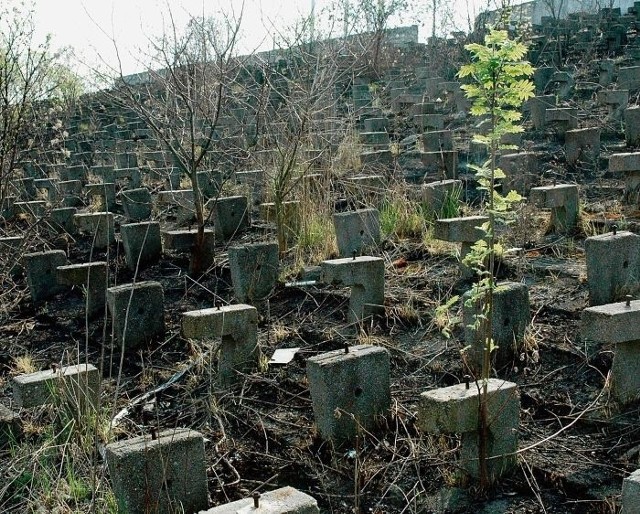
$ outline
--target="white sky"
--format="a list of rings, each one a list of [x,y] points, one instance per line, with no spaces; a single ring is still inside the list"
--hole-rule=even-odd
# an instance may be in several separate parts
[[[222,7],[227,12],[232,9],[239,14],[243,0],[33,0],[37,30],[40,35],[51,34],[53,48],[68,46],[73,47],[77,57],[91,67],[99,64],[101,60],[113,66],[117,61],[112,39],[116,40],[124,74],[134,73],[145,69],[140,60],[149,36],[158,35],[169,25],[168,14],[170,10],[177,27],[185,27],[190,15],[214,15]],[[244,10],[241,33],[242,39],[239,49],[241,53],[271,49],[275,33],[293,24],[296,20],[310,12],[313,0],[244,0]],[[460,30],[466,30],[466,12],[472,13],[472,17],[496,0],[439,0],[454,5],[459,18]],[[424,17],[424,24],[411,13],[403,24],[419,23],[422,40],[430,34],[430,15]],[[317,14],[329,4],[331,0],[315,0]],[[431,4],[432,0],[415,0],[419,8]],[[10,4],[19,0],[9,0]]]

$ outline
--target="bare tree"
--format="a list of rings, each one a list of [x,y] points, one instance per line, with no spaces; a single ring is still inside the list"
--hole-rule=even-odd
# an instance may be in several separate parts
[[[197,226],[197,233],[190,266],[192,274],[200,274],[208,265],[205,244],[205,226],[207,218],[203,196],[198,179],[198,171],[202,170],[204,165],[215,167],[219,152],[215,152],[220,142],[218,134],[220,116],[230,97],[230,85],[234,83],[239,66],[233,58],[242,16],[242,10],[238,17],[224,16],[218,18],[192,17],[182,34],[171,17],[171,30],[165,32],[152,46],[155,54],[148,65],[142,84],[134,84],[120,73],[116,94],[121,103],[132,110],[144,121],[171,156],[175,165],[188,176],[194,195],[195,222]]]
[[[44,106],[41,101],[51,97],[61,83],[56,66],[61,53],[53,53],[50,48],[50,38],[46,37],[43,41],[37,41],[32,10],[22,7],[11,9],[1,6],[0,11],[0,205],[4,205],[10,193],[10,184],[15,175],[16,166],[21,157],[21,152],[29,146],[29,141],[33,128],[33,121],[36,117],[34,111]]]

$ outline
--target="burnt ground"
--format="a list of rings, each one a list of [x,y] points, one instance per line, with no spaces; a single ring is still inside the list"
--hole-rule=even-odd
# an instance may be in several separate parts
[[[545,213],[537,213],[538,233],[528,233],[528,250],[505,256],[499,269],[500,278],[529,284],[533,320],[524,345],[513,362],[495,374],[518,384],[521,396],[520,453],[515,471],[489,491],[481,491],[456,468],[457,438],[423,435],[415,424],[419,393],[461,382],[466,372],[460,352],[464,345],[462,324],[454,322],[450,339],[442,335],[443,321],[435,310],[454,294],[462,294],[469,286],[461,281],[453,248],[440,243],[387,239],[380,250],[386,261],[386,312],[363,327],[350,327],[345,318],[348,290],[319,286],[286,286],[281,281],[260,313],[259,340],[262,351],[269,358],[276,348],[301,347],[293,362],[244,376],[238,387],[220,391],[215,382],[214,343],[186,341],[179,336],[180,313],[234,301],[224,247],[217,248],[216,265],[197,282],[188,277],[188,257],[178,255],[164,256],[158,264],[141,272],[137,280],[157,280],[164,286],[166,337],[139,351],[121,354],[117,342],[112,342],[110,325],[101,317],[85,321],[81,290],[67,292],[36,308],[32,305],[24,279],[19,277],[2,293],[5,307],[0,332],[0,402],[11,405],[10,377],[17,372],[16,357],[30,355],[38,370],[57,362],[87,361],[101,366],[104,377],[105,420],[134,403],[109,437],[119,439],[156,429],[190,427],[205,434],[211,506],[289,484],[317,498],[322,512],[351,513],[358,501],[361,513],[439,512],[600,513],[616,512],[623,477],[637,468],[640,445],[637,404],[620,409],[608,398],[607,375],[612,363],[612,348],[587,346],[578,340],[579,316],[588,303],[583,231],[560,239],[541,234]],[[316,435],[304,361],[310,356],[343,347],[346,342],[385,346],[391,357],[392,408],[376,430],[362,435],[357,445],[335,448]],[[0,511],[25,512],[46,503],[39,497],[35,463],[15,449],[0,454]],[[23,413],[24,448],[41,449],[49,425],[59,423],[55,407]],[[76,473],[104,493],[106,474],[99,449],[105,442],[104,430],[97,433],[98,451],[91,451]],[[70,263],[104,259],[105,255],[91,250],[87,239],[71,245],[59,238],[48,245],[68,248]],[[114,283],[127,283],[134,277],[125,267],[121,247],[113,245],[108,256]],[[601,231],[609,218],[599,210],[600,200],[588,196],[584,217],[593,221],[585,226]],[[89,511],[92,494],[72,500],[64,497],[54,500],[59,512]],[[174,382],[142,403],[137,397],[167,382],[178,372],[183,372]],[[63,455],[53,452],[49,464],[62,470]],[[109,510],[96,499],[98,512]],[[458,304],[450,312],[451,320],[457,314]],[[90,469],[99,471],[92,483]]]

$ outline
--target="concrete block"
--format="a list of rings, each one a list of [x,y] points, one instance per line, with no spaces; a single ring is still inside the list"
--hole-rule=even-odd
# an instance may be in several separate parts
[[[140,436],[106,445],[106,459],[119,511],[131,514],[145,514],[151,512],[158,514],[172,514],[177,511],[192,514],[207,508],[208,496],[204,441],[203,437],[198,431],[179,428],[160,432],[155,439],[148,435]]]
[[[238,235],[243,230],[249,227],[250,222],[249,218],[248,201],[246,197],[242,196],[218,198],[213,205],[213,217],[216,236],[225,240],[227,240]]]
[[[579,161],[594,162],[599,157],[600,151],[600,129],[596,127],[588,128],[568,130],[565,135],[565,148],[566,162],[569,164],[574,164]]]
[[[632,514],[640,512],[640,469],[635,471],[623,480],[621,502],[622,500],[622,514]]]
[[[163,246],[165,250],[187,251],[192,249],[195,244],[198,230],[196,229],[179,229],[177,230],[172,230],[162,231],[162,236]],[[204,233],[205,241],[207,241],[206,245],[213,247],[215,240],[214,230],[205,228]]]
[[[485,233],[480,227],[485,223],[489,221],[489,218],[485,216],[470,216],[466,217],[461,217],[436,220],[434,227],[434,238],[451,242],[474,243],[484,237]]]
[[[431,175],[431,178],[435,178],[441,180],[457,178],[458,154],[457,150],[451,150],[447,151],[443,150],[431,152],[426,151],[420,153],[421,162],[425,169],[425,173]]]
[[[589,302],[591,306],[606,304],[621,300],[628,294],[636,294],[640,289],[640,236],[627,231],[614,232],[590,237],[585,240],[585,247],[588,285],[589,289]]]
[[[439,131],[443,130],[444,126],[444,114],[419,114],[413,116],[413,121],[418,130],[432,130]]]
[[[494,343],[497,347],[492,354],[492,359],[494,366],[499,368],[513,361],[523,341],[525,331],[531,320],[530,306],[528,288],[524,283],[504,282],[498,284],[493,293],[493,313],[491,327],[491,334]],[[486,343],[486,335],[482,327],[478,329],[474,327],[476,316],[481,315],[484,302],[483,298],[472,301],[475,292],[473,289],[463,294],[463,320],[466,344],[470,346],[467,351],[468,364],[476,371],[481,371],[484,350]]]
[[[482,382],[473,382],[467,387],[464,383],[421,393],[418,411],[418,425],[422,431],[432,434],[462,434],[462,443],[460,457],[460,466],[476,479],[479,475],[479,461],[478,437],[480,397],[483,386]],[[490,477],[494,479],[507,473],[515,467],[518,436],[520,402],[516,384],[498,379],[487,379],[487,390],[488,438],[487,442],[488,466]]]
[[[391,120],[388,118],[384,118],[376,117],[374,118],[366,118],[364,121],[364,125],[365,133],[369,132],[386,133],[391,125]],[[387,144],[388,142],[388,136],[387,138]]]
[[[523,152],[501,155],[498,159],[498,167],[503,171],[506,176],[502,181],[502,190],[506,192],[514,190],[523,195],[527,195],[532,184],[536,182],[540,174],[539,163],[539,154],[535,152]]]
[[[146,188],[139,188],[122,191],[119,195],[125,216],[130,220],[135,221],[141,221],[150,218],[152,209],[152,201],[150,191]]]
[[[164,191],[159,191],[157,194],[157,200],[159,205],[167,205],[165,206],[174,205],[179,206],[187,209],[194,210],[194,193],[192,189],[185,190],[175,189],[176,190]]]
[[[102,249],[107,247],[115,241],[114,215],[110,212],[97,212],[93,213],[82,213],[74,215],[74,222],[79,231],[93,236],[95,248]]]
[[[631,66],[629,67],[620,67],[618,70],[618,78],[617,82],[620,89],[625,89],[631,91],[636,90],[640,88],[640,66]]]
[[[609,159],[609,171],[613,173],[624,172],[635,172],[640,171],[640,152],[630,152],[626,153],[620,153],[612,154]]]
[[[545,128],[546,124],[546,109],[555,108],[556,103],[556,99],[555,95],[545,95],[543,96],[536,96],[530,100],[530,107],[532,122],[536,130],[541,130]]]
[[[15,376],[12,381],[13,389],[13,403],[18,408],[30,408],[59,401],[70,406],[79,412],[83,412],[88,409],[95,410],[99,404],[100,384],[101,377],[98,369],[89,364],[81,364]]]
[[[249,498],[236,501],[200,512],[200,514],[235,514],[255,512],[257,514],[320,514],[317,504],[317,502],[314,498],[291,487],[287,486],[260,495],[259,500],[259,508],[254,508],[254,502],[253,498]]]
[[[107,304],[112,316],[112,321],[116,338],[127,349],[134,349],[141,346],[150,340],[155,339],[164,335],[164,320],[163,289],[160,283],[152,281],[145,281],[132,284],[125,284],[113,287],[107,289]]]
[[[555,107],[557,108],[547,108],[545,112],[545,117],[546,125],[552,125],[559,135],[564,136],[568,130],[577,129],[578,125],[578,108],[567,108],[565,107],[561,108]]]
[[[358,424],[367,430],[375,426],[377,416],[385,416],[390,406],[389,356],[385,348],[369,345],[350,346],[348,351],[338,350],[312,357],[307,360],[307,373],[316,424],[321,437],[339,444],[354,440],[358,430]]]
[[[79,286],[86,286],[86,306],[88,314],[99,314],[104,311],[107,285],[107,278],[108,266],[106,262],[93,262],[89,263],[76,264],[57,267],[57,282],[62,285]]]
[[[530,189],[530,200],[540,208],[551,208],[551,218],[550,223],[551,229],[557,232],[566,232],[572,230],[577,225],[579,205],[579,197],[578,186],[573,184],[557,184],[559,185],[536,187]]]
[[[78,210],[74,207],[62,207],[62,208],[51,209],[51,221],[53,226],[57,231],[72,234],[77,233],[74,217]]]
[[[252,371],[257,365],[260,354],[257,338],[258,311],[255,307],[243,304],[237,304],[216,308],[212,308],[186,312],[182,316],[182,333],[185,338],[194,339],[221,339],[218,361],[218,373],[221,384],[225,386],[230,385],[237,381],[237,372],[245,372]]]
[[[17,202],[14,203],[14,212],[16,216],[21,214],[26,215],[34,219],[42,218],[45,214],[47,205],[45,201],[39,200],[33,200],[35,201]]]
[[[632,106],[624,109],[624,117],[625,139],[628,146],[636,146],[640,145],[640,106]],[[625,101],[624,108],[627,104]]]
[[[436,131],[432,131],[426,132],[422,135],[422,139],[424,151],[428,152],[451,151],[454,149],[453,144],[452,131],[448,130],[440,130]]]
[[[342,257],[357,255],[361,255],[377,248],[380,243],[380,215],[377,209],[370,208],[334,214],[333,219],[339,253]]]
[[[456,206],[456,211],[462,194],[462,182],[459,180],[443,180],[440,181],[423,184],[421,191],[422,201],[426,209],[434,216],[439,217],[443,212],[443,208],[449,203]]]
[[[26,273],[27,281],[33,303],[37,304],[64,290],[57,282],[56,271],[57,267],[66,264],[67,260],[65,252],[61,250],[53,250],[53,251],[30,253],[24,255],[23,263]]]
[[[279,265],[279,249],[277,241],[268,243],[256,243],[230,247],[228,251],[228,255],[232,281],[236,299],[240,302],[254,305],[265,300],[272,291],[277,281]]]
[[[149,265],[155,264],[160,258],[162,251],[162,247],[160,231],[160,224],[157,222],[141,222],[141,223],[122,224],[120,228],[127,266],[129,269],[134,270],[139,266],[143,268]]]
[[[112,181],[107,183],[95,184],[88,184],[84,186],[87,196],[91,197],[94,196],[102,199],[102,205],[105,211],[111,211],[115,207],[116,195],[116,185]]]
[[[640,300],[634,300],[629,302],[623,302],[600,305],[584,309],[581,314],[580,331],[580,336],[582,340],[608,344],[615,344],[633,341],[640,341]]]
[[[358,322],[373,314],[384,310],[384,260],[380,258],[367,256],[329,260],[321,262],[321,281],[327,284],[339,285],[351,287],[348,319],[352,322]]]
[[[611,372],[611,392],[613,397],[621,403],[625,404],[635,400],[640,396],[640,324],[640,301],[628,301],[630,302],[615,303],[587,308],[582,312],[580,335],[586,341],[595,341],[601,343],[611,343],[616,345]]]

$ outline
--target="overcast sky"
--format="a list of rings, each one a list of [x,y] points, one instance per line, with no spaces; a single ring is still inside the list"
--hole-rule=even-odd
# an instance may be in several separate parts
[[[54,47],[73,46],[77,57],[92,67],[101,60],[113,66],[117,62],[112,40],[116,41],[124,73],[128,74],[143,70],[144,66],[140,63],[141,49],[147,48],[148,36],[161,34],[164,27],[168,27],[170,10],[177,27],[184,27],[191,15],[214,15],[221,7],[227,11],[233,9],[238,15],[243,4],[242,0],[34,0],[35,19],[39,35],[52,34]],[[309,14],[314,0],[244,0],[240,52],[246,53],[256,50],[267,50],[273,47],[274,35],[292,24],[301,17]],[[474,15],[496,0],[441,0],[455,6],[458,16],[459,29],[466,30],[466,12]],[[411,13],[402,20],[405,24],[419,23],[422,40],[430,34],[430,15],[417,16]],[[316,13],[321,14],[323,8],[330,4],[330,0],[315,0]],[[416,4],[422,7],[431,4],[432,0],[416,0]]]

